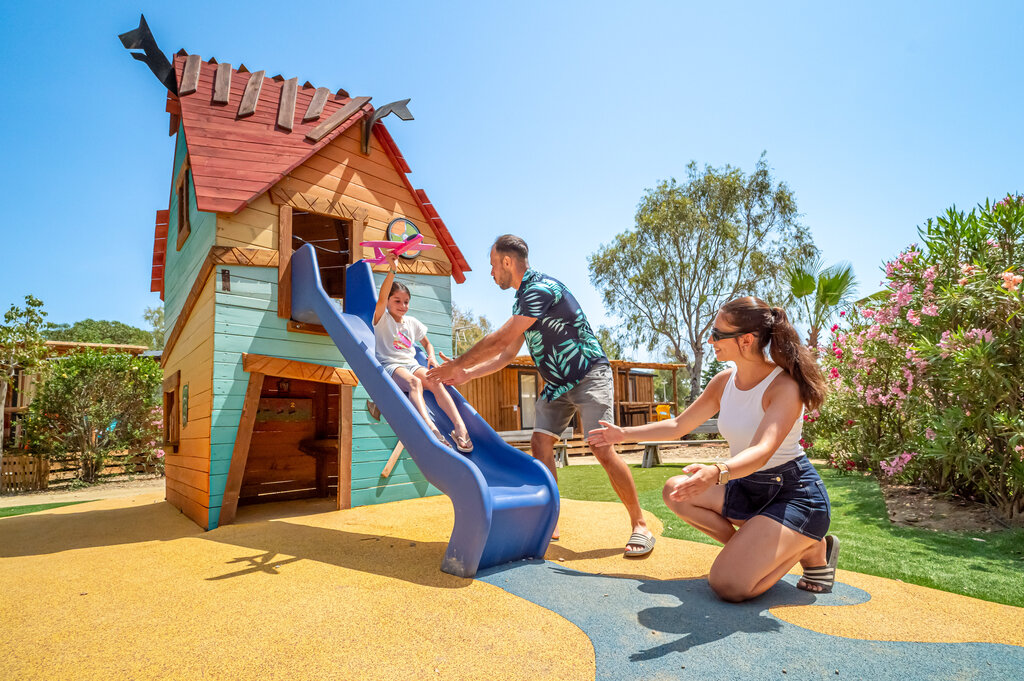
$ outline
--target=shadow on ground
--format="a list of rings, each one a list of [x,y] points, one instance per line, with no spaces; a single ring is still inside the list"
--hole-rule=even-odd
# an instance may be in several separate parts
[[[789,576],[759,598],[738,605],[721,602],[703,579],[681,580],[629,579],[575,572],[543,561],[529,561],[484,571],[477,578],[558,613],[581,628],[594,643],[598,679],[678,678],[683,668],[688,678],[742,679],[779,679],[785,669],[788,678],[834,678],[837,670],[842,678],[885,679],[1015,678],[1024,664],[1024,648],[984,643],[912,643],[860,640],[827,635],[792,625],[774,616],[770,609],[794,606],[848,606],[868,601],[869,593],[840,583],[832,594],[811,594],[795,588],[796,576]]]

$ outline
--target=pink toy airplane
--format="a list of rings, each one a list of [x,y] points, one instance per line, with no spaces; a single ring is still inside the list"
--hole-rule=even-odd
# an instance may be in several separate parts
[[[375,255],[373,259],[365,259],[365,261],[373,265],[377,265],[386,262],[385,251],[391,251],[397,256],[409,250],[427,250],[436,247],[431,244],[423,244],[423,234],[417,234],[402,242],[392,241],[369,241],[361,242],[360,246],[367,247],[371,247],[375,250]]]

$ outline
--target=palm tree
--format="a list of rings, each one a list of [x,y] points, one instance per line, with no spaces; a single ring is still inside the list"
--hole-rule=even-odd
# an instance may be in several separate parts
[[[791,295],[804,306],[803,315],[809,325],[808,344],[812,350],[817,351],[819,332],[828,324],[839,308],[852,300],[857,284],[851,264],[846,261],[826,268],[819,259],[808,263],[791,267],[787,271]]]

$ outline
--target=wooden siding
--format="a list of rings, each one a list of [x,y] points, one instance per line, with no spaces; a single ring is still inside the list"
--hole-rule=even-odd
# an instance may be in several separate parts
[[[419,256],[419,260],[448,263],[447,258],[428,219],[424,215],[376,139],[371,136],[371,154],[365,157],[360,150],[361,126],[354,126],[289,173],[276,186],[288,191],[296,191],[330,200],[340,199],[352,207],[364,209],[367,215],[362,240],[383,240],[388,222],[396,218],[404,217],[414,222],[423,234],[425,242],[437,246]]]
[[[209,509],[210,434],[213,395],[214,305],[214,277],[210,276],[203,288],[178,341],[168,356],[165,366],[165,375],[180,371],[179,386],[188,386],[188,421],[181,430],[177,453],[165,447],[166,499],[199,525],[208,529]]]
[[[173,328],[191,288],[202,267],[211,247],[215,242],[217,216],[213,213],[201,212],[196,208],[194,191],[190,191],[189,219],[192,231],[180,250],[171,245],[176,241],[175,227],[178,223],[178,192],[174,191],[174,183],[186,159],[185,138],[183,130],[179,127],[172,177],[169,208],[169,222],[172,233],[168,235],[168,246],[165,258],[164,279],[166,328]]]
[[[216,244],[226,246],[258,247],[277,250],[278,208],[270,200],[268,196],[263,194],[245,209],[237,214],[217,213]]]
[[[210,439],[210,527],[217,527],[236,432],[249,376],[243,369],[243,353],[253,353],[338,367],[347,366],[333,342],[326,336],[288,332],[286,320],[277,317],[277,269],[229,266],[231,280],[230,291],[224,291],[220,276],[215,278],[216,311],[214,329],[212,420]],[[353,395],[353,445],[352,504],[361,505],[440,493],[426,481],[405,454],[388,479],[379,477],[398,439],[386,422],[373,420],[366,409],[367,393],[358,386]],[[412,292],[410,313],[428,325],[430,339],[437,349],[446,350],[451,346],[451,317],[450,278],[400,274],[397,279],[407,284]],[[375,275],[378,287],[384,275]],[[275,386],[277,381],[268,376],[267,382]]]

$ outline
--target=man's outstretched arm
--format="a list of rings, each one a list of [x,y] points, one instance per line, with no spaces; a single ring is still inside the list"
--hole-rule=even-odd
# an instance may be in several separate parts
[[[456,376],[462,379],[459,383],[467,381],[468,370],[473,369],[473,377],[493,372],[508,364],[515,356],[522,344],[525,331],[531,327],[536,320],[534,318],[515,315],[497,330],[487,335],[461,356],[431,370],[428,377],[441,382],[451,384]],[[484,367],[488,370],[477,371],[477,367]],[[497,363],[504,358],[504,363]]]

